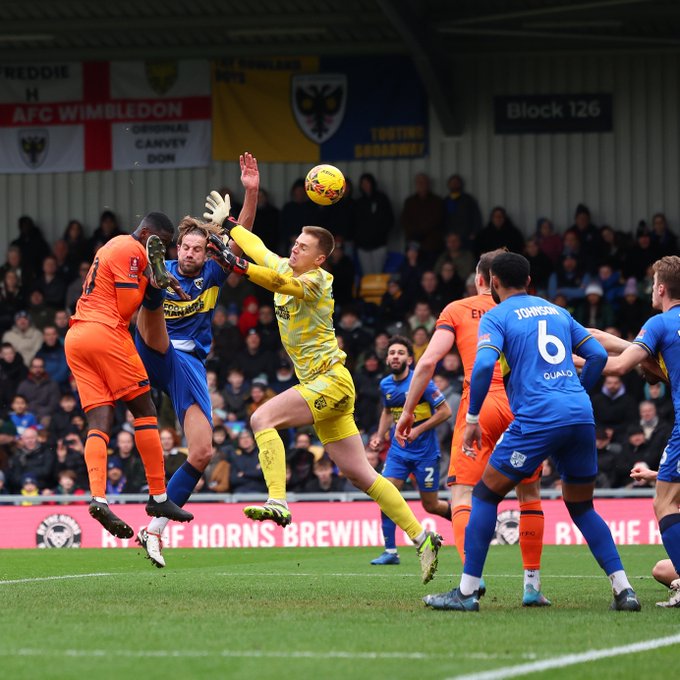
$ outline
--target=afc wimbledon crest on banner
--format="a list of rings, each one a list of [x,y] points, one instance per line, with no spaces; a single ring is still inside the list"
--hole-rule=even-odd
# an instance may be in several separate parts
[[[302,74],[294,75],[291,79],[291,102],[296,121],[305,136],[312,141],[320,144],[331,138],[341,125],[345,111],[347,95],[347,77],[343,74]]]
[[[160,96],[164,95],[169,91],[176,81],[178,76],[178,65],[176,61],[145,61],[146,77],[147,81],[155,93]]]
[[[17,134],[20,153],[27,166],[32,169],[36,169],[41,166],[46,157],[49,144],[49,133],[48,129],[34,128],[20,129]]]

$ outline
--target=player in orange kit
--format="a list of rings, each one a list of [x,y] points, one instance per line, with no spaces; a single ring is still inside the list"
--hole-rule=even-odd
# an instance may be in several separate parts
[[[88,431],[85,447],[85,456],[92,498],[88,512],[112,534],[120,538],[130,538],[134,534],[132,528],[112,512],[105,497],[107,466],[107,448],[113,421],[115,400],[123,400],[134,417],[135,441],[143,461],[149,486],[149,500],[146,506],[147,514],[187,522],[194,517],[170,501],[166,495],[163,453],[159,438],[156,411],[150,395],[149,380],[128,328],[132,316],[145,298],[162,298],[164,287],[180,285],[164,270],[162,255],[174,236],[174,226],[165,214],[153,212],[145,216],[133,234],[115,237],[99,249],[83,285],[83,289],[65,339],[65,350],[68,363],[75,378],[83,409],[87,413]],[[158,287],[150,285],[149,263]]]
[[[470,379],[478,342],[478,327],[483,314],[495,306],[490,289],[490,267],[494,258],[505,250],[497,250],[482,254],[477,265],[475,279],[477,295],[455,301],[446,306],[438,319],[432,339],[416,367],[404,407],[395,430],[397,437],[405,438],[409,434],[413,421],[413,412],[439,361],[456,345],[462,361],[465,376],[463,392],[456,420],[452,442],[448,483],[452,488],[452,524],[455,544],[463,563],[465,560],[464,546],[466,529],[470,515],[473,488],[481,478],[487,462],[499,438],[513,420],[499,365],[495,368],[490,390],[480,413],[483,436],[481,452],[473,457],[463,451],[463,436],[468,408]],[[544,518],[540,498],[540,467],[533,476],[515,487],[520,507],[520,545],[524,566],[523,606],[550,606],[550,602],[540,591],[540,565],[543,541]]]

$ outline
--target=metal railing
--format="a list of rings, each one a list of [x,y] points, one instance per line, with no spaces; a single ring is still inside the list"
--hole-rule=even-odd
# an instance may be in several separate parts
[[[61,495],[27,496],[16,494],[12,495],[0,495],[0,508],[4,505],[40,505],[44,504],[59,505],[89,502],[89,496],[77,495]],[[331,493],[287,493],[288,502],[342,502],[365,501],[369,499],[367,495],[361,492],[335,492]],[[235,503],[263,501],[263,494],[196,493],[189,500],[193,503]],[[595,489],[595,498],[654,498],[654,488],[619,488],[617,489]],[[148,499],[148,494],[120,494],[107,497],[110,504],[145,503]],[[540,496],[544,499],[560,499],[561,489],[543,489]],[[402,495],[408,500],[419,500],[418,491],[405,491]],[[447,501],[450,494],[443,492],[439,496]],[[516,497],[513,491],[506,498],[511,499]]]

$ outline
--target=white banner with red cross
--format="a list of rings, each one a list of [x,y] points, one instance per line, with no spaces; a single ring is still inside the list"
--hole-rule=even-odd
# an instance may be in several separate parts
[[[103,62],[32,64],[0,64],[0,173],[38,173],[105,170],[202,167],[210,164],[211,142],[210,64],[206,61],[198,60],[168,61]]]

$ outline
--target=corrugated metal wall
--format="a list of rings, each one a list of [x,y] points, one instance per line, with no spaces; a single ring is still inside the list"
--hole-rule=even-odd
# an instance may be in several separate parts
[[[678,75],[680,56],[673,54],[627,56],[515,57],[461,60],[458,65],[457,97],[465,112],[465,132],[460,138],[444,138],[433,115],[430,158],[420,160],[353,162],[341,164],[346,174],[356,179],[364,170],[374,173],[383,189],[393,198],[397,212],[405,196],[411,192],[413,174],[424,170],[432,176],[436,190],[442,194],[447,176],[456,171],[465,177],[468,190],[478,197],[485,216],[494,204],[504,205],[516,223],[530,233],[538,216],[551,216],[560,230],[570,225],[576,204],[583,201],[591,207],[594,222],[628,230],[656,211],[665,211],[677,232],[680,221],[680,184]],[[37,220],[50,240],[58,237],[71,217],[83,220],[90,232],[96,227],[99,213],[111,207],[126,225],[135,225],[142,213],[159,208],[175,219],[187,213],[201,214],[206,190],[226,185],[236,190],[240,185],[237,159],[232,163],[216,163],[210,169],[118,172],[47,175],[0,175],[0,253],[16,235],[17,217],[27,213]],[[510,94],[567,93],[572,92],[611,92],[614,96],[614,133],[496,136],[493,132],[493,95]],[[301,164],[262,164],[262,184],[281,207],[292,182],[308,170]],[[401,241],[395,233],[395,245]]]

